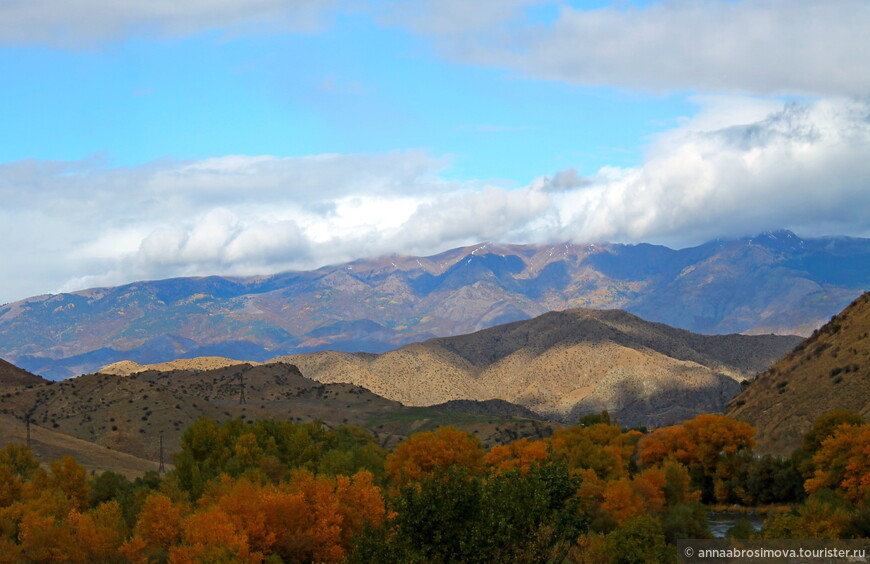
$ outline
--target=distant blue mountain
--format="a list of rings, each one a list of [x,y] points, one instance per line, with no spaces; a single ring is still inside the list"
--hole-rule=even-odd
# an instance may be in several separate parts
[[[170,279],[30,298],[0,307],[0,356],[45,377],[66,378],[124,358],[147,364],[189,356],[211,355],[256,360],[287,354],[324,350],[380,352],[429,337],[456,335],[532,317],[551,310],[579,307],[624,309],[643,318],[700,333],[767,333],[807,335],[870,287],[870,239],[835,237],[803,239],[786,230],[735,240],[719,240],[680,250],[654,245],[587,244],[509,245],[484,243],[427,257],[391,256],[325,267],[316,270],[247,278],[207,277]]]

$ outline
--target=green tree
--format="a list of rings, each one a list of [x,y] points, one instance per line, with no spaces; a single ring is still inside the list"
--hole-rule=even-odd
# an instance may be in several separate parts
[[[633,518],[607,536],[606,541],[606,548],[612,564],[646,564],[651,562],[664,563],[676,561],[674,552],[668,547],[661,524],[653,515],[642,515]]]

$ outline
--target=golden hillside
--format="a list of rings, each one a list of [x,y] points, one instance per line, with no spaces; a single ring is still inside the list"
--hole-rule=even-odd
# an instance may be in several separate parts
[[[575,309],[545,314],[531,320],[506,324],[467,335],[439,339],[413,344],[380,355],[321,352],[276,358],[296,365],[305,376],[323,382],[349,382],[408,405],[430,405],[458,399],[486,400],[503,399],[564,421],[575,421],[580,415],[607,409],[618,416],[623,424],[661,425],[683,420],[702,412],[721,411],[727,401],[740,390],[740,381],[771,365],[799,340],[791,337],[726,335],[705,336],[649,322],[618,310]]]
[[[809,430],[814,419],[822,413],[837,408],[847,409],[860,414],[866,418],[870,417],[870,293],[865,293],[771,368],[757,377],[743,392],[729,403],[727,414],[755,425],[758,430],[758,451],[783,455],[788,455],[800,445],[802,435]]]

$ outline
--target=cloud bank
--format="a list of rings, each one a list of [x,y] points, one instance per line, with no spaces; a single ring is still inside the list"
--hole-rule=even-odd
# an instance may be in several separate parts
[[[454,60],[506,68],[533,77],[584,85],[605,86],[653,91],[695,91],[732,93],[870,96],[870,33],[870,3],[864,0],[665,0],[638,7],[575,8],[563,0],[382,0],[374,3],[349,0],[127,0],[118,3],[101,0],[29,0],[0,3],[0,44],[90,47],[117,38],[181,36],[217,29],[229,35],[314,32],[338,15],[354,13],[374,17],[381,25],[401,27],[440,43],[442,52]],[[534,18],[529,11],[543,7],[556,11],[555,18]]]
[[[870,32],[870,4],[864,0],[736,0],[666,0],[641,7],[613,7],[591,10],[574,9],[564,3],[548,2],[560,6],[559,15],[551,24],[525,22],[516,7],[545,2],[515,0],[510,3],[517,17],[512,20],[490,16],[491,26],[482,29],[478,18],[470,18],[466,27],[451,3],[422,3],[429,12],[426,17],[406,18],[403,23],[420,32],[440,38],[443,52],[455,60],[507,68],[532,77],[584,85],[605,86],[660,92],[688,90],[733,93],[867,96],[870,92]],[[474,13],[485,13],[485,9],[468,9]]]
[[[0,256],[5,257],[4,271],[12,273],[0,302],[40,293],[174,276],[216,274],[264,274],[392,253],[425,254],[485,240],[512,242],[576,241],[660,242],[683,247],[713,238],[743,236],[774,228],[789,228],[804,236],[839,234],[870,236],[866,210],[870,208],[870,103],[835,98],[807,104],[784,104],[745,98],[709,97],[697,99],[702,111],[652,141],[643,164],[633,168],[605,168],[589,179],[569,170],[542,176],[523,188],[444,180],[450,161],[419,151],[282,158],[267,156],[228,156],[190,162],[160,161],[133,168],[115,168],[97,160],[69,163],[22,161],[0,165]]]
[[[350,8],[350,2],[342,0],[126,0],[115,2],[100,0],[26,0],[0,3],[0,44],[44,44],[61,47],[88,47],[102,42],[132,35],[181,36],[213,29],[222,29],[233,34],[244,34],[270,32],[310,32],[319,29],[332,14]]]

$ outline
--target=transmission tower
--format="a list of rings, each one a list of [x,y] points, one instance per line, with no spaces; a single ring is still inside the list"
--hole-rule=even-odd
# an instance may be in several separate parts
[[[158,472],[161,474],[165,473],[164,456],[164,448],[163,433],[160,433],[159,440],[159,468]]]
[[[246,404],[245,390],[244,375],[245,371],[243,370],[239,373],[240,381],[240,391],[239,404]]]

